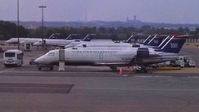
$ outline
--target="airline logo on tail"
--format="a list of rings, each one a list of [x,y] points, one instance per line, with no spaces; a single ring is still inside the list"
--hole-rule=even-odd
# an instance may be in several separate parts
[[[169,53],[179,53],[181,49],[186,41],[186,37],[184,36],[172,36],[172,38],[170,38],[167,42],[161,49],[161,51]]]
[[[178,43],[170,43],[170,47],[173,48],[178,48]]]

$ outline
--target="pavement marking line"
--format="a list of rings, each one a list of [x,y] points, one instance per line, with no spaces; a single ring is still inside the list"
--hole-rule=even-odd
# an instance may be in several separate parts
[[[112,90],[127,91],[164,91],[162,92],[167,91],[168,91],[175,92],[173,91],[184,92],[191,92],[195,91],[193,92],[198,91],[199,93],[199,89],[141,89],[143,88],[138,89],[134,89],[128,88],[128,89],[114,88],[77,88],[74,90],[95,90],[93,91],[99,90],[103,90],[108,91],[109,90],[113,91]]]
[[[0,83],[0,93],[35,93],[56,94],[68,94],[71,90],[73,88],[74,84],[40,84],[34,83],[36,84],[30,83]]]
[[[187,78],[199,79],[199,76],[188,76]]]
[[[52,72],[38,71],[4,71],[2,72],[11,73],[48,73],[52,74],[61,73],[99,73],[97,74],[106,73],[115,73],[113,72],[66,72],[68,71],[64,72],[56,72],[52,71]]]
[[[174,76],[156,76],[150,75],[152,76],[133,76],[136,78],[172,78]]]

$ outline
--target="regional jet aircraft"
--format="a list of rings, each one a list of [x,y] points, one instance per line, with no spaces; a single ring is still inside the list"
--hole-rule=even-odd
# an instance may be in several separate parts
[[[77,42],[79,43],[81,41],[90,41],[91,39],[90,35],[88,35],[81,40],[79,39],[74,39],[73,36],[76,36],[72,34],[70,35],[65,39],[44,39],[43,41],[41,40],[34,43],[33,45],[38,46],[40,46],[44,44],[45,42],[45,45],[50,46],[56,46],[63,47],[70,44],[70,43]]]
[[[42,41],[42,38],[21,38],[20,36],[19,41],[20,44],[27,43],[32,43],[32,44],[39,41]],[[7,39],[6,43],[11,44],[17,44],[18,42],[18,38],[12,38],[8,40]],[[48,39],[51,40],[56,40],[57,38],[58,33],[53,33],[55,34],[50,35]],[[44,40],[46,40],[45,38]]]
[[[87,37],[87,39],[84,39],[88,41],[76,41],[72,42],[69,44],[65,46],[65,48],[76,47],[83,47],[81,46],[86,47],[84,46],[93,47],[126,47],[133,46],[130,44],[131,40],[135,37],[133,35],[131,36],[130,37],[125,43],[121,42],[122,43],[118,42],[120,43],[116,42],[114,42],[110,39],[93,39],[93,37],[91,36],[88,37],[88,34],[85,38]]]

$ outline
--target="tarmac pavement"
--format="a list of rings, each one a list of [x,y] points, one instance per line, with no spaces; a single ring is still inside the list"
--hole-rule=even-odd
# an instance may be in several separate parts
[[[139,74],[120,76],[118,73],[104,72],[99,73],[95,72],[67,72],[47,72],[31,71],[32,75],[27,72],[19,71],[14,74],[11,72],[4,73],[0,73],[0,107],[1,111],[6,112],[122,112],[130,112],[134,111],[139,112],[199,112],[198,104],[199,106],[199,76],[190,77],[187,73],[182,77],[165,76],[157,75],[154,76],[145,74],[139,75]]]

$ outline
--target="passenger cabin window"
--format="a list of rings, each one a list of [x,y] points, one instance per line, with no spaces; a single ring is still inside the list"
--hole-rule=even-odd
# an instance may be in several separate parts
[[[75,50],[78,48],[71,48]]]
[[[83,44],[83,47],[87,47],[87,45],[85,44]]]
[[[80,40],[75,40],[75,42],[80,42]]]
[[[140,47],[140,45],[135,45],[137,44],[133,45],[131,46],[133,47]]]
[[[5,57],[15,57],[15,53],[5,53]]]

